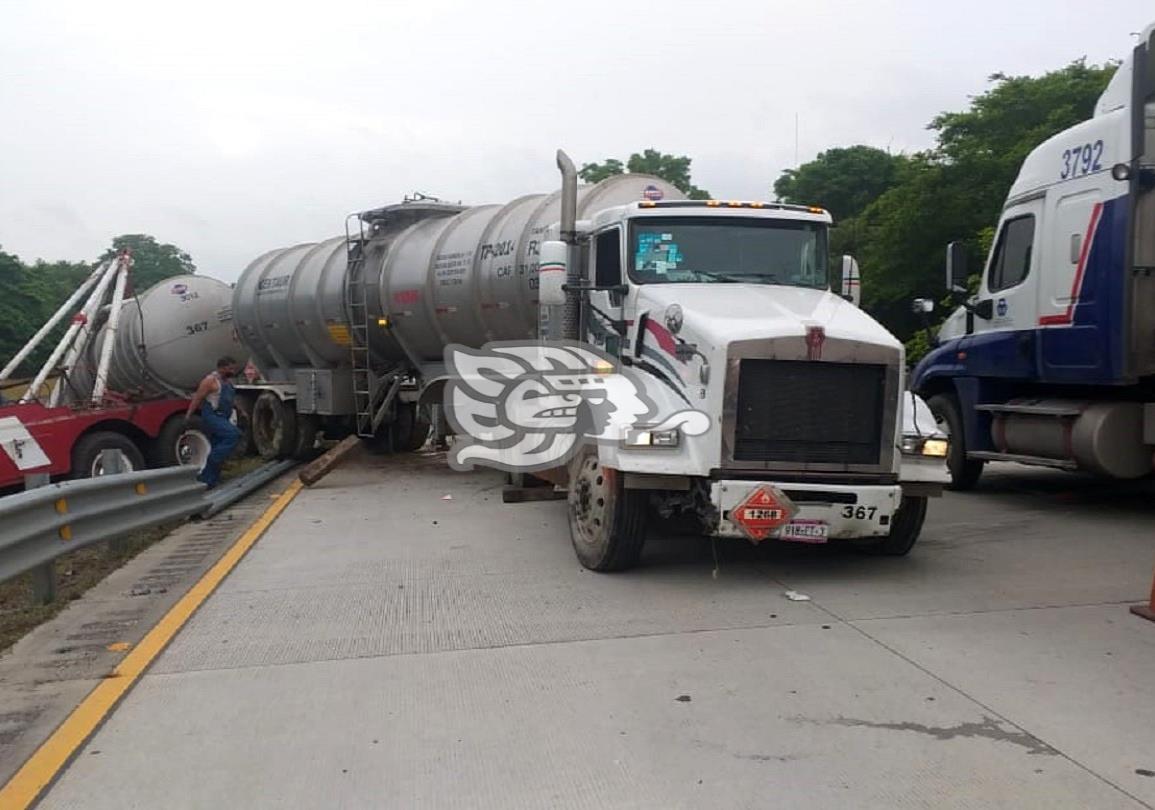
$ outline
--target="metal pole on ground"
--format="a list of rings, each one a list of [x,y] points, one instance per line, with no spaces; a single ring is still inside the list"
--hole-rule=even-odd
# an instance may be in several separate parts
[[[118,449],[107,449],[100,452],[100,466],[102,475],[114,475],[128,472],[127,461],[122,451]],[[127,546],[124,537],[112,537],[106,545],[106,555],[112,558],[118,558],[126,552]]]

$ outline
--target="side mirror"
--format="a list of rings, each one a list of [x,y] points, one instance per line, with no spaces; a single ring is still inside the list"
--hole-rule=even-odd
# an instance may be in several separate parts
[[[934,301],[930,299],[917,298],[912,301],[912,312],[916,314],[928,314],[933,312],[935,307]]]
[[[567,278],[569,247],[566,243],[559,241],[544,241],[540,248],[539,271],[539,302],[541,306],[563,306],[566,302],[566,293],[564,288]]]
[[[988,298],[976,302],[971,308],[975,315],[985,320],[992,320],[994,313],[994,303],[993,299]]]
[[[842,264],[841,275],[841,296],[852,303],[858,307],[861,299],[861,289],[859,268],[855,259],[848,255],[843,255],[841,260]]]
[[[1155,94],[1155,29],[1152,29],[1148,37],[1146,44],[1146,67],[1145,86],[1142,97],[1149,102]]]
[[[960,241],[953,241],[947,245],[946,260],[946,289],[951,292],[965,292],[968,275],[967,264],[967,253],[964,243]]]

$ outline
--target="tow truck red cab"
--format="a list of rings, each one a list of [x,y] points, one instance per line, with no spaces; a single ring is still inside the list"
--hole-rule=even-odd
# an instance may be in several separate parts
[[[47,407],[39,402],[0,405],[0,491],[23,487],[26,474],[46,473],[53,478],[83,478],[102,474],[102,451],[121,450],[127,467],[134,470],[177,464],[202,464],[209,445],[193,424],[186,427],[184,416],[188,403],[187,399],[169,398],[136,403],[106,404],[96,408],[81,408],[70,406]]]

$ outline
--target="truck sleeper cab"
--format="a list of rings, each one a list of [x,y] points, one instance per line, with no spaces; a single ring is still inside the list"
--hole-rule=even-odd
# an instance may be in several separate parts
[[[938,344],[915,369],[911,387],[927,399],[951,438],[950,468],[953,488],[974,487],[986,461],[1003,460],[1134,479],[1152,473],[1155,456],[1155,199],[1155,63],[1150,57],[1155,26],[1150,26],[1128,59],[1122,63],[1096,105],[1094,117],[1047,140],[1029,155],[1008,195],[977,295],[940,329]],[[948,287],[957,288],[966,278],[957,250],[948,251]]]

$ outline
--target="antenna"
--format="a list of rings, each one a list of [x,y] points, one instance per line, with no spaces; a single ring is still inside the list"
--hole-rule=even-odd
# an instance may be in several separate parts
[[[795,168],[797,169],[799,165],[799,115],[796,111],[795,118],[795,149],[794,160]]]

